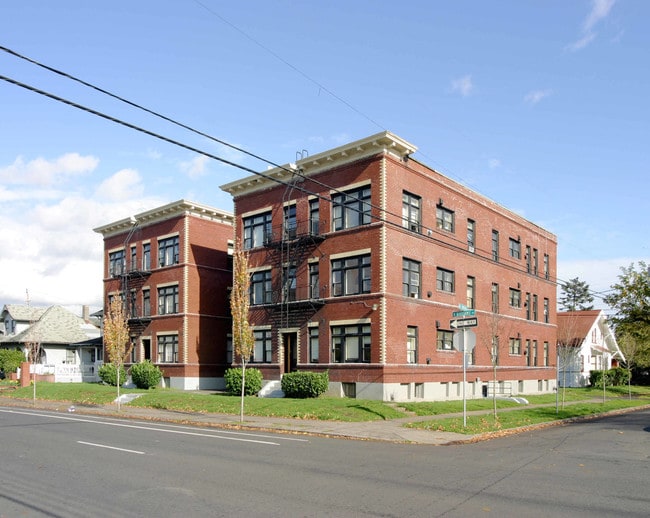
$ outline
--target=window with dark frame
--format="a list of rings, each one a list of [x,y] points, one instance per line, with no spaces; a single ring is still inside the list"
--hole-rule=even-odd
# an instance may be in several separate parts
[[[415,326],[407,326],[407,363],[412,364],[418,364],[418,328]]]
[[[371,273],[370,254],[355,256],[331,260],[332,280],[332,296],[339,296],[366,293],[370,293],[371,289]]]
[[[125,271],[125,250],[120,250],[109,253],[109,276],[117,276],[122,275]]]
[[[332,227],[334,231],[357,227],[371,222],[371,189],[369,185],[341,193],[334,194],[332,197]]]
[[[414,232],[421,232],[421,198],[403,190],[402,197],[402,226]]]
[[[509,353],[513,355],[520,355],[521,353],[521,339],[518,337],[511,337],[509,340]]]
[[[516,308],[520,308],[521,306],[521,293],[520,289],[510,288],[509,295],[509,303],[511,307]]]
[[[272,282],[271,269],[267,270],[259,271],[251,273],[250,288],[250,304],[255,305],[268,304],[272,302]]]
[[[474,253],[475,251],[475,221],[471,219],[467,219],[467,237],[468,251]]]
[[[164,267],[180,263],[179,262],[179,236],[173,236],[175,237],[165,238],[158,241],[158,263],[159,267]]]
[[[455,231],[454,212],[447,208],[440,205],[436,206],[436,224],[439,229],[452,233]]]
[[[142,246],[142,270],[146,272],[151,270],[151,243],[144,243]]]
[[[403,258],[403,283],[402,281],[403,289],[403,297],[420,298],[420,287],[421,267],[421,263],[407,258]]]
[[[160,315],[173,314],[178,313],[179,291],[178,285],[174,285],[172,286],[158,287],[158,314]]]
[[[450,293],[454,293],[455,289],[455,283],[454,279],[455,275],[453,271],[441,268],[437,268],[436,277],[436,284],[437,290],[446,292]]]
[[[292,204],[284,207],[284,216],[283,220],[284,228],[283,227],[285,239],[291,240],[297,238],[297,220],[296,205]]]
[[[466,304],[468,308],[473,309],[475,308],[476,285],[476,281],[474,277],[468,275],[467,280],[467,299]]]
[[[499,313],[499,285],[496,283],[492,283],[491,292],[491,309],[493,313]]]
[[[319,363],[319,328],[315,326],[309,328],[309,363]]]
[[[251,359],[251,363],[271,363],[272,359],[272,339],[271,330],[265,330],[253,330],[254,340],[254,344],[253,353]]]
[[[332,363],[370,363],[371,337],[371,328],[370,324],[357,324],[359,325],[331,326],[332,346]]]
[[[157,335],[158,363],[178,363],[178,334],[172,335]]]
[[[521,243],[517,240],[513,238],[509,238],[509,252],[511,257],[515,259],[520,259],[521,257]]]
[[[319,265],[318,261],[313,263],[309,263],[309,279],[310,299],[317,299],[322,298],[320,291],[319,269]]]
[[[296,275],[296,266],[294,265],[283,267],[283,291],[282,293],[284,302],[295,301],[296,299],[297,282]]]
[[[437,332],[436,345],[437,343],[437,350],[446,350],[450,351],[453,350],[453,332],[446,330],[442,330],[438,329]]]
[[[309,201],[309,223],[310,235],[315,236],[320,235],[320,220],[319,199],[316,198]]]
[[[249,249],[262,246],[270,242],[272,238],[272,216],[271,212],[265,212],[265,213],[243,218],[243,230],[244,234],[243,247],[245,249]]]
[[[492,230],[492,259],[496,262],[500,261],[499,260],[499,232],[495,230]]]

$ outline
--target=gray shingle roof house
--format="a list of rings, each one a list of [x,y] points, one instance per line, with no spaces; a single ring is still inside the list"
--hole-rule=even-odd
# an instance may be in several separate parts
[[[101,361],[102,342],[100,329],[89,320],[85,320],[63,307],[57,305],[44,308],[16,305],[5,305],[0,316],[5,328],[5,335],[0,337],[0,347],[21,349],[27,354],[31,343],[40,344],[40,354],[36,363],[42,365],[41,369],[55,374],[55,381],[87,381],[94,380]]]

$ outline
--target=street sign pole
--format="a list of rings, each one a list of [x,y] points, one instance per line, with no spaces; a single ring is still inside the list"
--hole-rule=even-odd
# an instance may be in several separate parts
[[[466,356],[467,342],[466,327],[463,327],[463,344],[462,351],[463,373],[463,388],[462,392],[463,396],[463,427],[466,428],[466,416],[467,412],[466,405]]]

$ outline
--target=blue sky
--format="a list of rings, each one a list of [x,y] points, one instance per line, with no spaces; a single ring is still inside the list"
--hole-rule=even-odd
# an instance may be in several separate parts
[[[388,129],[419,147],[416,158],[558,235],[558,277],[565,280],[578,276],[600,293],[617,281],[619,267],[650,258],[647,235],[649,147],[650,34],[647,30],[650,3],[642,0],[457,1],[403,0],[256,1],[188,0],[115,0],[111,2],[6,0],[0,5],[0,44],[279,164],[291,162],[302,149],[312,154]],[[102,239],[91,228],[182,198],[232,211],[231,198],[218,187],[248,173],[49,99],[3,80],[0,84],[0,216],[2,236],[0,304],[24,302],[27,289],[34,304],[101,305]],[[266,170],[266,164],[141,112],[1,51],[0,74],[257,170]]]

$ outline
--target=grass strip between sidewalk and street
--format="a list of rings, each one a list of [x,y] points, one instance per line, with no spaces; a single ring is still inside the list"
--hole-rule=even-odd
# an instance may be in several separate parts
[[[633,386],[631,399],[627,387],[613,387],[606,390],[604,403],[602,388],[581,388],[560,390],[566,404],[559,403],[556,414],[556,394],[525,396],[531,406],[523,405],[508,399],[497,399],[497,419],[493,415],[493,402],[491,398],[467,399],[467,426],[463,427],[462,413],[463,401],[419,402],[390,402],[322,396],[314,399],[267,398],[245,397],[245,414],[253,416],[265,416],[306,419],[356,422],[387,420],[412,417],[413,421],[405,425],[424,429],[471,434],[491,432],[557,420],[591,415],[618,409],[650,405],[650,387]],[[148,390],[120,389],[122,394],[136,393],[140,395],[127,406],[151,408],[190,413],[214,413],[238,415],[240,406],[240,398],[213,391],[186,391],[156,388]],[[115,400],[117,388],[97,383],[59,383],[37,382],[36,399],[66,402],[77,405],[109,405]],[[12,389],[0,391],[0,396],[32,400],[34,391],[33,386],[18,387],[3,380],[0,387]]]

